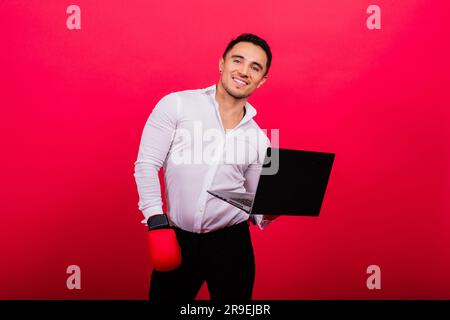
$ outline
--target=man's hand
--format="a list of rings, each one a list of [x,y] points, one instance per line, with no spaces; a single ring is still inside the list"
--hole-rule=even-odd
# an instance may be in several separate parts
[[[151,263],[154,269],[161,272],[173,270],[179,267],[181,263],[181,250],[174,229],[170,227],[168,219],[165,214],[157,214],[152,216],[146,221],[149,229],[148,234],[149,254]]]

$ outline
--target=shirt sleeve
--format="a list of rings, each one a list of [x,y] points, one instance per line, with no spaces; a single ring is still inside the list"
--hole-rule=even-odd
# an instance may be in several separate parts
[[[137,159],[134,165],[134,175],[139,196],[138,208],[142,211],[144,218],[141,222],[145,224],[148,218],[154,215],[163,213],[160,183],[158,173],[166,158],[170,148],[174,135],[177,123],[179,103],[176,93],[172,93],[162,98],[157,104],[151,113],[145,125],[141,138]]]
[[[244,186],[247,192],[256,193],[257,187],[261,173],[266,150],[270,145],[270,141],[267,139],[266,145],[262,148],[257,161],[254,163],[250,164],[244,174],[245,181]],[[256,225],[262,230],[269,224],[270,224],[271,220],[265,219],[264,215],[258,214],[251,214],[251,218]]]

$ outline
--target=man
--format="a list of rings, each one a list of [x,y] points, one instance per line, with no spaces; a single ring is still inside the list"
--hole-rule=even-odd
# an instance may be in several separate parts
[[[154,217],[163,215],[158,172],[163,165],[166,193],[168,222],[174,228],[181,251],[182,261],[179,267],[170,271],[152,271],[150,286],[150,301],[188,301],[194,299],[205,280],[212,299],[216,301],[233,300],[251,300],[255,274],[255,265],[248,221],[250,217],[262,230],[274,216],[249,215],[237,208],[208,194],[206,190],[222,190],[240,192],[255,192],[262,167],[266,150],[270,143],[267,137],[252,118],[256,115],[256,110],[247,102],[247,98],[266,81],[272,58],[270,48],[264,40],[253,34],[243,34],[230,42],[219,62],[220,79],[218,84],[204,89],[175,92],[163,97],[157,104],[145,125],[135,166],[135,175],[139,196],[139,208],[145,216],[144,223]]]

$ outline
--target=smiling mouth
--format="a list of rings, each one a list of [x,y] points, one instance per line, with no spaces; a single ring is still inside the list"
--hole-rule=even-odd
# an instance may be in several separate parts
[[[247,83],[241,80],[236,78],[232,78],[235,84],[240,88],[241,88],[247,85]]]

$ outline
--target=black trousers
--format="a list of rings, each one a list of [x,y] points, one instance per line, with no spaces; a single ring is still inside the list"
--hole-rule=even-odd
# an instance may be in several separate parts
[[[174,227],[181,248],[182,260],[181,266],[172,271],[164,272],[152,271],[149,296],[151,302],[186,302],[194,300],[202,285],[206,281],[210,295],[211,301],[247,301],[251,300],[255,276],[255,262],[248,221],[205,234],[198,234],[185,231]]]

